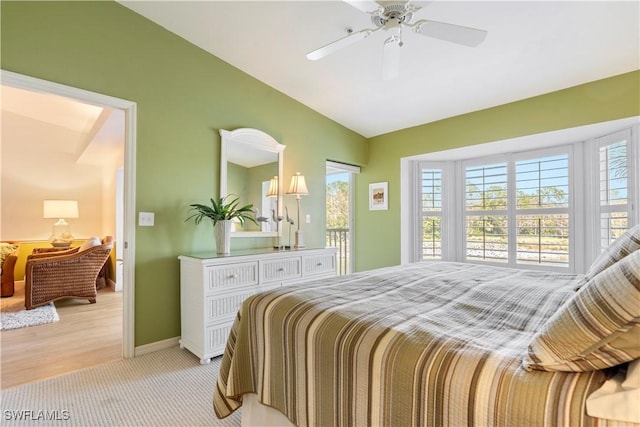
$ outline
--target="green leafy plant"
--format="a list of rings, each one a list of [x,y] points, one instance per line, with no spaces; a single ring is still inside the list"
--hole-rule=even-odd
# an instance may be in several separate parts
[[[239,197],[230,198],[231,194],[226,196],[218,199],[210,199],[211,205],[197,204],[191,204],[190,209],[193,213],[184,221],[194,220],[197,225],[204,219],[207,218],[211,220],[214,225],[220,221],[237,219],[242,226],[246,220],[258,224],[253,216],[253,204],[249,204],[244,206],[239,206]]]

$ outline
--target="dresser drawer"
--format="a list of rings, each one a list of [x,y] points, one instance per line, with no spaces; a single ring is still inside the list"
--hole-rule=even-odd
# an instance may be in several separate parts
[[[218,266],[210,266],[206,267],[205,273],[208,278],[205,284],[205,292],[209,293],[218,290],[230,289],[241,286],[257,285],[258,281],[258,261],[253,262],[239,263]]]
[[[316,275],[333,273],[334,275],[336,272],[336,262],[335,255],[331,254],[321,254],[317,255],[312,255],[303,257],[303,276],[309,276]]]
[[[205,344],[204,353],[210,357],[214,357],[223,354],[230,332],[232,328],[232,322],[227,324],[216,325],[205,328]]]
[[[205,323],[220,322],[220,317],[229,316],[234,317],[244,300],[255,293],[260,290],[257,286],[254,290],[252,288],[237,293],[229,294],[223,294],[220,296],[214,295],[206,297],[205,302],[206,314]]]
[[[261,283],[293,279],[298,278],[302,276],[301,265],[301,257],[293,257],[278,259],[261,261]]]

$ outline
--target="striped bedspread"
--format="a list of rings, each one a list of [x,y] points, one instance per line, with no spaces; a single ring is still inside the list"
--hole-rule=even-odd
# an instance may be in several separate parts
[[[287,287],[248,298],[241,308],[228,341],[214,395],[214,410],[221,419],[242,405],[242,393],[255,392],[262,403],[281,411],[297,426],[596,426],[604,421],[587,416],[584,409],[586,397],[603,383],[607,375],[604,371],[581,373],[524,371],[521,360],[534,333],[572,294],[577,275],[526,271],[460,263],[424,262],[410,265],[386,268]]]

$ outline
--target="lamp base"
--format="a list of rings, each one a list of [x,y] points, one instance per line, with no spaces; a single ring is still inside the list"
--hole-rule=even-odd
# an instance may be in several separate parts
[[[49,239],[49,243],[54,247],[69,247],[74,240],[74,236],[70,233],[70,226],[64,219],[60,219],[53,225],[52,234]]]
[[[51,245],[56,248],[61,248],[70,247],[72,242],[73,241],[66,242],[62,242],[56,241],[58,242],[50,242]]]
[[[299,248],[303,248],[305,247],[304,243],[303,234],[301,230],[296,230],[295,235],[295,241],[294,248],[298,249]]]

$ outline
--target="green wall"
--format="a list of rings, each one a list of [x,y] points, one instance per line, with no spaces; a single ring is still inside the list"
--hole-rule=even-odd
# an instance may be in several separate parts
[[[557,130],[640,115],[640,70],[629,73],[496,107],[467,114],[375,137],[369,140],[369,157],[367,165],[357,179],[356,220],[357,247],[355,264],[358,271],[400,263],[400,159],[409,156]],[[367,198],[369,182],[389,181],[389,211],[369,211]]]
[[[365,138],[341,126],[114,2],[13,2],[2,0],[1,5],[1,65],[2,69],[137,102],[137,130],[136,211],[155,211],[156,226],[136,228],[135,303],[135,342],[137,346],[180,335],[178,254],[215,249],[211,224],[184,223],[189,202],[203,203],[218,195],[220,140],[218,130],[251,127],[265,131],[287,147],[284,153],[284,177],[286,184],[297,170],[307,177],[310,193],[303,201],[301,210],[312,215],[312,223],[304,226],[307,246],[324,245],[324,178],[325,158],[356,164],[366,164],[367,146]],[[232,239],[232,247],[270,246],[273,241],[261,239]],[[293,197],[284,197],[288,206],[296,206]]]

